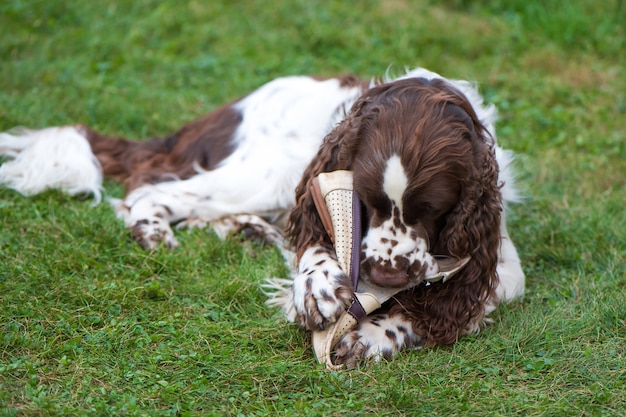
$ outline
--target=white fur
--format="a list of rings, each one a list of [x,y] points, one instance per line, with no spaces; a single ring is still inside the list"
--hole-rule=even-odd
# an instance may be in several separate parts
[[[337,79],[321,81],[308,77],[284,77],[268,83],[235,104],[233,108],[241,114],[243,120],[233,135],[234,152],[212,171],[199,170],[192,178],[141,186],[121,200],[111,200],[118,214],[145,248],[152,248],[161,243],[171,247],[178,245],[170,225],[174,222],[190,226],[212,224],[219,233],[235,230],[244,222],[271,234],[262,219],[236,215],[243,214],[259,215],[266,212],[290,209],[294,204],[294,190],[306,167],[315,155],[324,137],[344,116],[362,92],[359,87],[341,87]],[[0,134],[0,154],[11,159],[0,166],[0,184],[12,188],[25,195],[32,195],[49,188],[58,188],[71,194],[92,193],[99,202],[102,188],[102,173],[99,163],[91,151],[83,129],[77,125],[35,131],[21,130]],[[305,252],[291,278],[268,280],[264,286],[269,296],[268,304],[280,307],[289,321],[298,321],[310,327],[320,326],[335,321],[350,300],[337,298],[351,293],[351,288],[341,288],[346,282],[346,275],[332,255],[312,247]],[[419,343],[410,323],[400,315],[364,318],[357,329],[347,334],[340,343],[347,349],[346,355],[377,360]],[[393,217],[378,228],[371,228],[362,241],[367,247],[364,255],[392,260],[397,256],[406,256],[411,260],[429,264],[428,274],[436,273],[437,265],[428,252],[428,242],[411,236],[410,229],[404,234],[393,234]],[[525,279],[517,252],[508,234],[504,212],[501,222],[501,244],[497,269],[499,280],[495,298],[486,304],[485,314],[492,312],[500,301],[509,301],[524,294]],[[481,122],[495,140],[496,107],[485,104],[476,86],[468,81],[443,79],[467,96]],[[408,182],[399,157],[394,155],[388,162],[383,184],[384,190],[401,211],[403,194]],[[495,145],[504,202],[519,201],[512,172],[512,154]],[[408,72],[399,79],[421,77],[428,79],[444,78],[421,67]],[[293,260],[293,253],[283,250],[286,259]],[[320,323],[308,320],[313,314]],[[477,324],[467,332],[480,330]],[[275,235],[276,242],[281,243],[280,235]]]
[[[359,360],[368,359],[377,362],[386,358],[389,359],[402,349],[411,348],[419,348],[421,341],[419,337],[413,330],[411,322],[400,314],[390,315],[384,313],[363,318],[356,329],[346,334],[338,343],[337,353],[344,353],[345,357],[337,358],[341,360],[346,360],[346,364],[350,367],[354,366]],[[347,353],[341,346],[347,347]]]
[[[523,295],[525,290],[525,276],[521,267],[521,263],[516,249],[512,241],[509,236],[506,226],[505,213],[503,213],[501,220],[501,243],[497,268],[497,272],[499,277],[499,284],[496,290],[496,294],[501,302],[508,302]]]
[[[362,244],[365,248],[364,253],[366,258],[374,260],[379,264],[389,261],[391,268],[397,268],[397,258],[401,257],[406,259],[410,265],[416,262],[427,266],[426,275],[433,275],[439,272],[438,264],[428,251],[428,242],[419,237],[415,238],[413,228],[405,225],[407,231],[403,232],[395,226],[396,222],[404,224],[402,213],[402,198],[409,182],[399,155],[394,155],[389,158],[383,177],[383,190],[392,202],[393,205],[399,209],[399,218],[392,210],[391,217],[377,227],[370,227],[362,240]],[[362,278],[367,279],[364,275]]]
[[[293,191],[303,171],[316,152],[323,138],[341,119],[361,93],[360,87],[341,88],[337,79],[321,81],[306,77],[286,77],[272,81],[252,93],[234,106],[242,114],[242,122],[235,135],[236,150],[214,171],[200,171],[192,178],[139,187],[122,200],[111,200],[119,217],[123,219],[128,227],[137,227],[145,236],[145,246],[151,248],[162,242],[169,246],[176,246],[177,242],[170,227],[171,222],[183,221],[183,225],[208,224],[228,215],[242,213],[256,214],[277,209],[287,209],[294,204]],[[10,158],[0,166],[0,184],[12,188],[25,195],[33,195],[51,187],[64,190],[73,195],[91,192],[99,202],[102,188],[102,172],[80,126],[67,126],[36,131],[23,129],[0,134],[0,155]],[[501,231],[503,237],[500,252],[498,298],[507,301],[522,295],[524,290],[524,276],[517,253],[508,235],[503,215]],[[485,106],[476,86],[470,82],[459,80],[445,80],[466,94],[481,121],[495,139],[496,108],[492,105]],[[512,154],[496,146],[495,151],[500,170],[500,181],[505,202],[519,201],[511,168]],[[391,159],[386,177],[386,191],[400,206],[403,185],[401,163]],[[422,68],[417,68],[398,78],[424,77],[428,79],[443,78],[437,74]],[[293,299],[288,310],[293,313]],[[290,287],[283,296],[289,298]],[[372,234],[368,239],[381,238]]]
[[[378,227],[371,227],[363,238],[362,243],[364,248],[363,252],[366,258],[374,260],[379,264],[383,264],[387,260],[392,268],[397,268],[397,258],[401,257],[407,259],[409,266],[417,262],[428,267],[425,271],[426,276],[431,276],[436,274],[440,271],[438,265],[433,257],[428,251],[428,242],[422,238],[414,236],[413,230],[410,226],[406,226],[406,232],[403,232],[394,225],[394,220],[403,223],[402,219],[396,219],[393,214],[390,218],[386,220]],[[366,280],[368,277],[361,276]]]
[[[286,209],[294,205],[294,190],[300,179],[305,168],[316,153],[324,137],[341,118],[360,94],[360,89],[341,87],[336,79],[318,81],[308,77],[286,77],[270,82],[252,93],[233,107],[242,114],[242,122],[235,133],[236,149],[214,170],[200,172],[189,179],[172,181],[139,187],[129,194],[118,208],[117,214],[130,227],[147,218],[151,223],[156,216],[168,223],[191,217],[209,222],[226,215],[241,213],[258,213],[279,209]],[[175,240],[170,229],[164,236],[167,242],[175,246]]]
[[[411,322],[407,320],[401,315],[382,315],[375,317],[381,319],[377,326],[372,324],[372,318],[369,317],[361,323],[356,331],[360,341],[367,347],[364,353],[364,358],[371,358],[377,361],[382,360],[384,352],[389,352],[396,353],[406,346],[410,346],[415,344],[419,341],[419,337],[413,332]],[[396,339],[392,339],[387,336],[387,330],[395,332]],[[398,332],[399,327],[403,328],[405,332]]]
[[[428,79],[441,78],[461,91],[469,100],[480,120],[494,140],[496,160],[499,166],[499,181],[504,202],[517,202],[520,198],[516,189],[512,166],[513,156],[511,152],[501,149],[496,142],[495,123],[497,119],[497,108],[493,105],[486,105],[475,84],[461,80],[448,80],[435,73],[422,68],[417,68],[396,79],[419,77]],[[524,294],[525,278],[517,252],[507,232],[505,214],[503,210],[501,225],[502,239],[497,270],[500,281],[496,291],[497,300],[490,301],[486,307],[486,314],[491,313],[500,301],[508,302]],[[293,288],[289,288],[290,280],[273,280],[268,282],[266,289],[277,291],[271,295],[268,304],[282,307],[291,322],[295,319],[297,309],[294,305],[294,297]],[[370,230],[363,240],[366,245],[365,257],[386,257],[389,246],[382,243],[383,239],[398,239],[389,231],[393,226],[393,218],[378,228]],[[401,205],[401,196],[406,185],[406,180],[400,160],[392,157],[389,162],[384,180],[384,190],[396,204]],[[401,251],[414,254],[413,257],[420,256],[420,260],[427,262],[432,258],[427,251],[427,242],[418,238],[412,242],[412,248],[405,248],[406,244],[397,244],[392,250],[391,260]],[[376,346],[380,347],[389,341],[374,335],[367,337],[367,329],[371,328],[374,333],[378,330],[364,323],[358,337],[368,339],[372,346],[365,355],[377,357]],[[386,76],[384,83],[395,80]],[[431,269],[438,268],[433,259]],[[478,331],[477,327],[468,331]],[[375,340],[384,341],[377,344]],[[400,240],[404,240],[400,235]]]
[[[519,203],[522,199],[522,198],[516,186],[515,176],[513,168],[513,164],[514,156],[512,151],[504,150],[498,146],[495,146],[495,152],[496,160],[499,167],[499,184],[502,184],[501,191],[503,199],[505,203]]]
[[[300,317],[311,317],[314,313],[318,314],[327,322],[333,322],[342,314],[346,307],[347,301],[336,297],[337,291],[341,285],[346,283],[346,275],[336,258],[333,258],[323,247],[313,246],[305,251],[300,260],[298,267],[298,272],[293,281],[293,301],[295,310]],[[315,300],[313,303],[308,300]]]
[[[24,195],[33,195],[50,188],[62,189],[72,195],[83,194],[94,194],[96,203],[100,200],[102,185],[102,171],[98,162],[93,154],[81,128],[76,126],[68,126],[38,130],[17,129],[9,133],[0,133],[0,155],[6,156],[13,159],[4,163],[0,167],[0,184],[13,189]]]
[[[287,321],[292,323],[296,322],[297,316],[296,308],[294,303],[293,282],[293,275],[289,278],[269,278],[265,280],[261,287],[264,293],[268,298],[266,303],[269,307],[278,308]]]
[[[392,155],[387,162],[387,165],[383,177],[383,190],[387,195],[396,205],[402,214],[403,209],[402,204],[402,197],[407,187],[408,181],[405,171],[400,158],[398,155]]]

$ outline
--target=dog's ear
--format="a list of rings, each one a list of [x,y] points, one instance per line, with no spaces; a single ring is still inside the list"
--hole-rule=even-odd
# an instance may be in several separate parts
[[[500,243],[500,225],[502,205],[501,194],[498,185],[498,168],[493,148],[481,142],[475,152],[475,162],[477,167],[478,177],[465,186],[459,204],[448,218],[447,224],[441,234],[441,241],[446,242],[447,252],[455,256],[470,257],[469,263],[450,282],[456,287],[458,299],[450,298],[442,303],[449,303],[450,311],[458,311],[459,304],[450,304],[462,302],[465,313],[475,321],[484,315],[484,304],[493,297],[498,281],[496,269],[498,260],[497,256]]]
[[[498,280],[496,271],[500,241],[500,226],[502,206],[502,198],[498,181],[498,166],[495,156],[495,141],[478,120],[474,111],[460,95],[460,100],[451,102],[462,107],[469,117],[466,138],[470,141],[472,160],[470,169],[462,179],[459,203],[446,216],[444,225],[437,239],[436,252],[459,259],[469,258],[467,265],[445,283],[416,288],[411,292],[404,293],[398,296],[398,304],[392,308],[401,313],[408,309],[417,333],[424,335],[425,345],[448,344],[456,342],[461,335],[477,331],[484,318],[486,304],[494,299]],[[409,304],[415,308],[405,308]]]
[[[353,106],[348,116],[326,136],[316,156],[305,170],[302,179],[295,191],[296,205],[290,213],[286,231],[287,236],[295,249],[297,261],[308,247],[316,245],[332,248],[332,243],[324,228],[321,220],[316,210],[311,191],[311,182],[319,173],[330,172],[341,169],[348,170],[352,169],[352,160],[357,143],[360,121],[364,108],[368,102],[367,97],[362,97]]]
[[[418,287],[396,296],[398,303],[392,307],[392,311],[409,315],[417,333],[422,335],[424,343],[429,346],[454,343],[463,335],[477,331],[485,316],[485,306],[494,297],[498,279],[496,269],[500,235],[499,229],[501,205],[501,198],[497,185],[497,169],[492,150],[485,149],[480,158],[482,177],[463,191],[462,200],[449,216],[445,227],[440,236],[440,242],[444,242],[441,251],[459,259],[470,257],[467,265],[445,283]]]

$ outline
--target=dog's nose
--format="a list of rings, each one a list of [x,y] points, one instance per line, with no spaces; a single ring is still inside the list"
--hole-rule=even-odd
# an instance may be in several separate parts
[[[409,282],[409,277],[406,270],[401,270],[385,267],[375,264],[371,266],[371,269],[369,275],[370,280],[375,284],[382,287],[405,287]]]

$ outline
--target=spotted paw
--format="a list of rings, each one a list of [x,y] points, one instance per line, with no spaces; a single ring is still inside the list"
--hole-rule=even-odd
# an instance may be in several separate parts
[[[298,322],[303,326],[313,330],[324,329],[330,323],[335,322],[351,302],[353,295],[350,282],[346,274],[342,269],[333,253],[325,248],[318,247],[308,249],[301,258],[299,265],[299,273],[294,280],[293,286],[294,302]]]
[[[156,218],[150,219],[143,219],[136,222],[131,228],[131,235],[139,244],[143,248],[147,250],[151,250],[155,248],[161,243],[165,244],[167,248],[175,248],[178,244],[168,223],[162,219]]]
[[[401,350],[421,347],[421,339],[413,330],[409,321],[398,315],[391,316],[384,314],[380,314],[363,318],[357,328],[346,335],[334,346],[333,363],[345,365],[349,368],[353,368],[363,361],[370,360],[377,362],[383,360],[389,360]]]

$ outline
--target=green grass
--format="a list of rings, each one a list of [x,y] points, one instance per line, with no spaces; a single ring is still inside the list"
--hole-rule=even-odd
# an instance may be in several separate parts
[[[208,231],[180,231],[180,249],[143,252],[105,204],[93,207],[86,201],[51,191],[30,199],[0,188],[0,415],[253,415],[614,416],[626,409],[626,80],[626,4],[621,0],[532,1],[522,0],[492,2],[404,0],[346,2],[278,1],[114,1],[4,0],[0,5],[0,131],[19,125],[33,127],[84,122],[106,133],[138,138],[167,134],[186,122],[280,75],[309,73],[333,75],[350,72],[367,77],[420,65],[451,77],[477,80],[487,99],[500,107],[499,142],[519,154],[518,165],[526,202],[511,209],[510,228],[528,278],[526,298],[502,308],[494,315],[495,324],[476,337],[466,338],[454,346],[401,354],[396,360],[335,374],[314,363],[307,335],[266,308],[259,286],[264,277],[286,274],[278,252],[233,238],[222,243]],[[109,195],[122,195],[119,185],[106,183]]]

